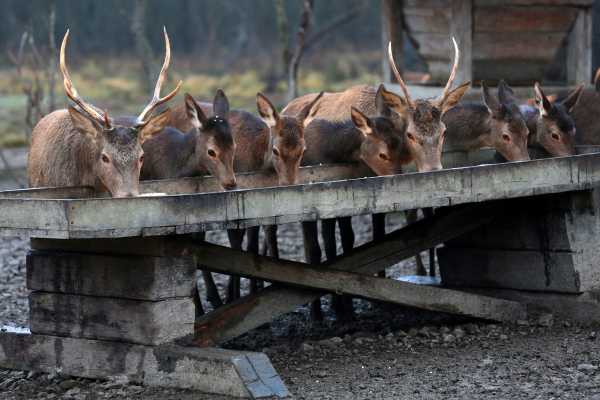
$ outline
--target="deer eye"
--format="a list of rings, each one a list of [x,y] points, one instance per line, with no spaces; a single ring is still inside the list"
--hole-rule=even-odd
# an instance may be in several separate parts
[[[216,152],[212,149],[208,149],[207,153],[210,157],[215,158],[217,157]]]
[[[561,140],[560,139],[560,136],[556,133],[552,133],[551,138],[557,141]]]
[[[102,154],[101,156],[101,160],[105,163],[110,163],[110,159],[109,158],[106,154]]]
[[[278,157],[280,156],[280,153],[278,149],[277,148],[273,148],[272,150],[273,154],[274,155]]]
[[[142,164],[144,160],[144,155],[141,155],[139,158],[139,163]]]
[[[389,161],[390,158],[389,157],[386,153],[381,153],[380,152],[379,157],[382,159],[386,161]]]
[[[506,134],[504,134],[503,133],[502,138],[505,142],[510,142],[511,140],[511,139],[510,135]]]
[[[407,135],[407,137],[411,140],[416,142],[416,138],[415,137],[412,133],[408,132]]]

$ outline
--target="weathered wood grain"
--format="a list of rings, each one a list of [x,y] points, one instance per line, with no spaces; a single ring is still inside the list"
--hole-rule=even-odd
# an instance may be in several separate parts
[[[521,32],[522,35],[528,35],[532,32],[555,32],[564,35],[570,28],[578,13],[578,9],[576,8],[542,6],[525,8],[521,7],[509,7],[503,5],[499,7],[483,7],[475,8],[474,15],[474,28],[475,32],[486,32],[495,33],[500,35],[506,32]]]
[[[326,182],[293,186],[171,196],[112,199],[51,200],[0,199],[0,209],[12,211],[0,214],[0,233],[5,234],[34,230],[39,237],[56,238],[87,238],[139,236],[158,228],[160,232],[190,233],[204,230],[236,228],[374,213],[381,213],[428,207],[440,207],[459,204],[589,189],[600,183],[600,154],[589,154],[576,156],[443,170],[430,172]]]
[[[7,332],[4,328],[0,336],[0,365],[4,368],[51,373],[59,372],[64,375],[96,379],[113,379],[126,377],[129,382],[154,387],[189,389],[207,393],[254,399],[267,398],[287,398],[291,395],[272,366],[267,356],[261,353],[235,351],[211,348],[202,349],[168,344],[157,346],[147,346],[118,342],[71,338],[55,336],[30,334],[26,332]]]
[[[192,333],[194,329],[195,313],[192,298],[173,299],[154,302],[104,297],[71,295],[55,293],[31,292],[29,296],[30,326],[33,333],[85,338],[123,341],[140,344],[155,345],[167,342]]]
[[[567,82],[570,84],[589,84],[592,79],[592,14],[591,9],[580,9],[570,34],[567,49],[567,57],[566,61],[567,71]]]
[[[450,34],[457,40],[460,51],[460,62],[456,77],[457,84],[473,80],[473,54],[474,50],[473,43],[473,0],[452,0],[450,24]]]
[[[32,251],[27,256],[27,288],[31,290],[69,294],[112,297],[127,299],[155,301],[173,298],[191,297],[193,293],[196,273],[196,265],[191,257],[110,256],[106,255],[65,252],[46,252]]]

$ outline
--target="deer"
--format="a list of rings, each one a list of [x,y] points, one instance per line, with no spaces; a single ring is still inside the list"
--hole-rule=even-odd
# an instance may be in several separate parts
[[[381,87],[377,89],[364,85],[354,86],[342,92],[332,93],[325,93],[315,105],[316,110],[312,124],[326,124],[320,120],[325,120],[329,123],[352,121],[358,127],[369,121],[360,118],[359,112],[370,119],[380,113],[389,120],[394,121],[396,134],[402,145],[400,155],[394,155],[402,160],[402,164],[415,163],[419,172],[426,172],[441,169],[441,153],[444,140],[445,126],[441,117],[457,104],[470,86],[470,82],[466,82],[452,90],[460,56],[457,44],[453,39],[455,58],[448,81],[441,95],[435,99],[419,99],[413,101],[394,61],[390,43],[388,50],[388,58],[404,96],[397,95]],[[321,252],[318,244],[316,222],[305,222],[303,226],[303,235],[305,242],[305,255],[307,263],[318,264],[321,260]],[[335,240],[333,234],[336,220],[323,220],[323,234],[328,260],[335,256]],[[355,243],[350,218],[338,219],[344,252],[350,251]],[[316,94],[308,94],[293,100],[285,108],[283,113],[292,115],[306,103],[316,98]],[[374,237],[384,234],[384,219],[379,215],[374,220]],[[314,318],[319,319],[321,315],[319,305],[314,303],[312,309]],[[308,153],[305,157],[305,162],[321,162],[318,157],[313,158]],[[380,157],[384,162],[391,155],[379,152],[375,157]],[[352,160],[351,151],[345,150],[346,158]],[[346,148],[347,143],[339,141],[338,148]],[[378,151],[379,146],[373,146],[371,151]],[[347,138],[356,137],[348,134]]]
[[[576,129],[577,123],[574,118],[575,112],[583,92],[583,85],[579,86],[567,94],[562,100],[553,102],[546,96],[538,82],[534,86],[536,107],[523,103],[520,108],[526,120],[530,132],[529,139],[529,145],[542,148],[553,156],[566,156],[575,154]],[[578,112],[579,122],[584,124],[584,120],[591,118],[585,115],[587,105],[584,101]]]
[[[101,112],[94,106],[81,98],[72,81],[66,63],[66,49],[69,37],[69,29],[65,33],[60,50],[60,69],[63,76],[63,84],[67,97],[76,105],[63,109],[54,111],[40,120],[33,130],[31,146],[28,158],[28,179],[30,187],[57,186],[92,186],[99,192],[107,191],[114,198],[139,196],[139,177],[144,158],[143,143],[161,131],[169,121],[170,115],[168,110],[152,117],[153,111],[176,95],[181,86],[181,82],[167,96],[159,97],[170,63],[170,44],[168,34],[164,28],[165,49],[165,59],[155,86],[153,97],[137,117],[111,118],[107,111]]]
[[[261,93],[257,93],[256,100],[259,117],[242,110],[229,110],[227,116],[236,150],[232,151],[233,167],[236,172],[271,171],[276,173],[279,185],[292,185],[298,182],[299,167],[306,146],[304,138],[304,128],[310,121],[311,110],[315,102],[319,100],[319,96],[311,103],[307,104],[298,116],[290,116],[280,115],[268,97]],[[183,130],[193,126],[189,111],[191,107],[191,102],[186,102],[187,105],[174,107],[169,125],[173,128]],[[279,257],[276,226],[265,226],[265,252],[274,257]],[[255,253],[259,253],[259,227],[247,228],[247,250]],[[209,301],[216,307],[222,304],[210,273],[206,271],[204,278],[208,288]],[[235,301],[240,295],[239,277],[231,277],[228,287],[227,302]],[[231,230],[227,231],[232,248],[241,249],[245,230]],[[207,112],[214,104],[195,102],[196,113]],[[261,281],[251,280],[251,291],[256,291],[262,286]]]
[[[481,84],[483,104],[477,103],[461,103],[444,114],[443,121],[446,126],[446,146],[450,148],[471,151],[486,147],[492,147],[508,161],[525,161],[530,159],[527,147],[528,142],[529,130],[512,91],[505,81],[501,80],[498,86],[498,97],[492,96],[486,83],[482,80]]]

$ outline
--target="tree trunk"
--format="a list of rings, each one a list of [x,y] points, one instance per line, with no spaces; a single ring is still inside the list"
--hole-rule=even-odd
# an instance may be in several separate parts
[[[136,0],[135,2],[131,20],[131,30],[134,36],[137,56],[141,63],[142,68],[141,81],[142,88],[150,94],[153,89],[153,53],[145,31],[145,24],[146,6],[147,2],[144,0]]]
[[[288,103],[298,95],[297,82],[298,72],[301,59],[304,51],[306,35],[310,27],[314,2],[314,0],[303,0],[303,12],[301,16],[299,29],[297,35],[297,39],[292,57],[288,69],[288,84],[287,101]]]

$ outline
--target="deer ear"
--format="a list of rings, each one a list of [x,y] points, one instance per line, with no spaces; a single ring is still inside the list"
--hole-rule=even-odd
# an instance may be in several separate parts
[[[552,104],[543,92],[538,82],[534,83],[534,88],[536,103],[541,115],[545,116],[549,115],[552,108]]]
[[[280,121],[280,117],[277,111],[273,105],[268,98],[259,92],[256,99],[257,103],[257,108],[260,115],[263,120],[270,128],[274,128]]]
[[[208,119],[201,108],[190,94],[186,92],[185,96],[185,100],[186,112],[189,119],[193,127],[199,129],[203,129],[203,126],[205,126],[208,120]]]
[[[170,123],[171,119],[171,110],[168,108],[159,114],[151,117],[140,129],[138,136],[139,139],[142,144],[147,140],[164,130],[166,126]]]
[[[214,115],[219,116],[227,120],[229,113],[229,103],[228,99],[223,90],[218,89],[216,93],[215,97],[213,101],[213,111]]]
[[[69,114],[74,127],[81,133],[88,135],[95,139],[102,130],[102,128],[94,121],[83,112],[74,107],[70,106],[69,105],[68,110]]]
[[[391,117],[393,112],[404,118],[405,118],[408,112],[408,104],[404,98],[396,94],[385,89],[385,85],[381,84],[378,89],[376,95],[376,104],[377,110],[382,116],[387,117]]]
[[[493,116],[497,116],[501,113],[502,109],[500,102],[489,92],[489,88],[483,79],[481,82],[482,96],[483,101],[486,106],[488,110]]]
[[[320,92],[314,99],[301,110],[297,117],[298,120],[302,125],[304,127],[308,126],[315,117],[315,115],[319,109],[319,105],[317,104],[322,97],[325,92]]]
[[[364,114],[354,107],[351,107],[351,118],[356,128],[360,130],[365,137],[373,134],[373,124],[371,120]]]
[[[471,83],[470,81],[462,84],[448,93],[443,101],[441,106],[442,110],[442,115],[452,108],[456,106],[456,105],[462,98],[468,89],[470,88]]]
[[[580,98],[584,85],[580,85],[570,93],[567,97],[562,103],[566,109],[568,113],[571,113],[573,109],[577,104]]]

